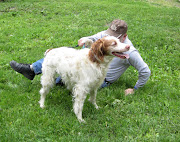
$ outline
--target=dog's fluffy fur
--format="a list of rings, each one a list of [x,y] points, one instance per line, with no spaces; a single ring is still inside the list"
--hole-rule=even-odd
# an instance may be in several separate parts
[[[124,58],[128,56],[123,56],[122,52],[129,51],[129,46],[125,44],[120,43],[118,39],[114,37],[109,36],[101,39],[92,44],[92,41],[89,39],[83,39],[83,43],[85,43],[91,46],[91,49],[87,48],[79,50],[65,47],[57,48],[50,50],[46,51],[46,55],[43,62],[42,67],[42,74],[41,81],[42,87],[40,91],[41,97],[39,102],[41,108],[43,108],[46,95],[48,94],[50,88],[54,86],[55,80],[55,75],[57,74],[61,76],[63,83],[68,87],[66,88],[72,91],[74,104],[73,107],[74,112],[80,122],[84,122],[82,117],[82,113],[84,102],[88,93],[90,96],[89,101],[94,105],[97,110],[98,108],[96,101],[96,97],[97,91],[101,84],[103,83],[109,64],[115,55]]]

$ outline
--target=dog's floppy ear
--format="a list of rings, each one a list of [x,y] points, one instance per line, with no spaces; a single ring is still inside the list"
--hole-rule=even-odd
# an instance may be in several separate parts
[[[104,53],[103,49],[104,45],[102,40],[100,39],[95,42],[93,44],[91,49],[93,54],[94,54],[93,57],[94,55],[94,60],[97,60],[99,62],[100,61],[104,61]]]

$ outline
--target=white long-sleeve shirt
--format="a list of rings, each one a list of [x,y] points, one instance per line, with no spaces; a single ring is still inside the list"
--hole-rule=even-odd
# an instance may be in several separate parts
[[[107,70],[106,81],[112,83],[118,79],[127,69],[130,65],[136,68],[138,71],[139,77],[138,75],[138,80],[135,85],[134,88],[137,89],[140,87],[143,87],[149,78],[151,73],[151,72],[148,66],[143,60],[136,48],[135,48],[130,40],[129,40],[127,36],[124,42],[124,43],[129,45],[131,46],[129,51],[123,53],[129,54],[129,59],[121,59],[117,57],[114,57],[111,63],[110,63],[108,71]],[[103,31],[91,36],[85,38],[88,38],[92,40],[95,41],[105,36],[109,36],[104,32],[106,31]]]

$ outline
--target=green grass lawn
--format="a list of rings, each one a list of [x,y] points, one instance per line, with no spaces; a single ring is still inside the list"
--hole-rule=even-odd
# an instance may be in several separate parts
[[[180,142],[180,90],[180,16],[180,4],[179,0],[162,1],[146,0],[52,0],[5,0],[0,2],[0,142],[22,142],[26,141],[30,142],[38,141],[42,142],[69,141],[95,142],[100,141],[104,142],[109,141],[117,142],[124,141],[141,141]],[[72,98],[69,91],[62,87],[55,86],[47,96],[45,109],[40,108],[38,102],[40,98],[39,91],[41,87],[40,82],[40,75],[35,77],[33,81],[27,80],[26,78],[12,70],[9,64],[11,60],[24,63],[32,63],[42,58],[46,49],[64,46],[76,46],[79,39],[84,36],[89,36],[103,30],[107,29],[109,24],[112,20],[117,18],[125,20],[128,24],[128,36],[140,53],[145,62],[149,65],[152,74],[148,82],[143,88],[136,91],[134,95],[124,96],[124,90],[135,85],[138,78],[138,73],[132,66],[123,74],[121,78],[109,87],[98,91],[97,100],[97,104],[101,107],[98,111],[86,100],[83,112],[83,116],[87,123],[85,124],[80,124],[72,110]]]

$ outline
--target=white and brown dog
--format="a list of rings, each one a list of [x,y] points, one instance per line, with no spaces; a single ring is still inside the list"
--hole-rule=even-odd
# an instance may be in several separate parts
[[[110,63],[114,56],[117,56],[121,58],[128,58],[128,55],[121,53],[129,50],[130,46],[119,42],[117,38],[110,36],[98,40],[94,43],[89,39],[83,39],[83,43],[89,44],[91,48],[80,49],[80,50],[75,49],[66,47],[56,48],[51,50],[47,52],[42,65],[42,74],[41,81],[42,87],[40,91],[41,97],[39,102],[41,108],[44,108],[44,104],[45,98],[48,93],[50,88],[55,84],[55,75],[57,74],[61,76],[63,82],[67,87],[67,89],[71,90],[73,95],[73,102],[74,100],[73,109],[75,114],[80,122],[84,122],[82,117],[82,113],[84,102],[88,94],[90,94],[89,102],[90,100],[97,110],[98,108],[96,101],[96,97],[97,91],[100,86],[103,82],[105,78],[109,63]]]

